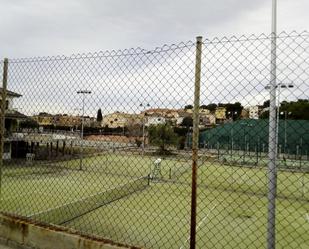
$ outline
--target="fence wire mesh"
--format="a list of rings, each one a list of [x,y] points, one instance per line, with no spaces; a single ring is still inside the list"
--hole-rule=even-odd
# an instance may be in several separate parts
[[[1,103],[5,108],[3,148],[1,170],[1,211],[25,217],[37,221],[64,226],[88,235],[99,236],[132,245],[148,248],[189,248],[190,244],[192,164],[192,144],[195,80],[196,42],[188,42],[175,45],[167,45],[153,50],[133,49],[64,56],[17,59],[9,60],[7,96]],[[201,84],[198,118],[199,139],[197,181],[196,248],[267,248],[268,203],[269,121],[271,35],[258,35],[203,40],[201,59]],[[276,248],[309,248],[309,91],[308,32],[280,33],[277,38],[276,127],[276,167],[277,171],[276,216]]]

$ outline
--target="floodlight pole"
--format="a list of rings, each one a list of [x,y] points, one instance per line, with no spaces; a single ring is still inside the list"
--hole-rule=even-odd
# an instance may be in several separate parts
[[[81,134],[80,138],[81,136],[80,155],[80,168],[78,169],[82,170],[83,166],[83,139],[84,133],[83,135],[84,131],[84,115],[85,99],[85,94],[91,94],[91,91],[85,90],[81,90],[77,91],[77,94],[82,94],[82,115],[81,130]]]
[[[291,112],[285,111],[284,112],[285,117],[284,126],[284,131],[285,129],[284,136],[284,153],[286,153],[287,141],[287,119],[289,114],[290,116]]]
[[[276,205],[277,176],[276,161],[277,142],[276,135],[277,131],[276,122],[276,79],[277,81],[276,72],[276,62],[277,54],[276,56],[277,38],[277,0],[272,0],[272,22],[271,45],[271,57],[270,80],[270,98],[269,121],[269,136],[268,165],[268,208],[267,241],[267,249],[275,249],[275,223],[276,215],[275,217]]]
[[[232,115],[232,120],[231,135],[231,154],[233,154],[234,143],[233,134],[234,136],[233,132],[234,133],[233,129],[234,123],[234,114],[236,114],[237,116],[238,112],[236,111],[232,111],[227,114],[230,114]]]
[[[144,109],[143,121],[142,124],[143,125],[142,128],[142,153],[144,156],[145,150],[145,119],[146,113]],[[150,107],[150,106],[149,102],[145,107]],[[144,107],[144,106],[141,102],[140,107]]]
[[[277,148],[276,153],[277,151],[277,157],[278,159],[280,154],[279,151],[279,137],[280,115],[280,100],[281,88],[293,88],[294,86],[294,84],[289,84],[280,83],[276,84],[276,90],[278,87],[278,92],[277,97],[278,101],[277,102],[277,108],[276,125],[276,142]]]

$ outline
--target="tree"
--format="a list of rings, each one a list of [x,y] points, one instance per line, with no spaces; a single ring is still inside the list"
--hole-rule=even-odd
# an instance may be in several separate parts
[[[300,120],[309,120],[309,111],[308,113],[309,107],[309,100],[303,99],[299,99],[296,101],[290,101],[292,102],[285,101],[281,102],[280,107],[279,113],[284,112],[286,112],[290,114],[286,117],[289,119]],[[260,116],[261,119],[264,119],[269,118],[269,111],[264,111]],[[283,116],[280,116],[280,120],[282,117]]]
[[[229,108],[227,108],[227,114],[229,118],[233,118],[233,120],[234,120],[238,119],[241,115],[241,113],[243,109],[243,107],[240,102],[235,102],[234,104],[230,104]]]
[[[182,120],[181,126],[184,126],[188,128],[193,126],[193,121],[192,117],[187,116],[189,117],[184,117],[183,122]]]
[[[243,109],[243,107],[240,102],[237,102],[233,103],[229,103],[223,104],[225,103],[219,103],[218,106],[226,108],[226,117],[229,118],[233,118],[233,120],[235,120],[239,118]]]
[[[103,118],[101,109],[98,109],[97,114],[97,120],[96,118],[97,122],[102,122]]]
[[[266,108],[270,106],[270,100],[266,100],[265,102],[264,100],[263,107],[264,108]]]
[[[280,108],[280,112],[286,112],[292,113],[289,115],[291,119],[300,120],[309,120],[309,100],[305,99],[298,99],[297,101],[293,101],[289,102],[285,101],[281,102]]]
[[[128,131],[129,136],[136,137],[141,137],[143,135],[142,128],[143,130],[142,124],[137,123],[129,122],[126,127]]]
[[[193,105],[186,105],[184,108],[185,110],[192,109],[193,109]]]
[[[211,103],[207,105],[206,108],[207,109],[211,112],[214,112],[216,110],[217,106],[217,104]]]
[[[148,130],[149,138],[149,144],[154,145],[159,147],[159,153],[162,154],[168,154],[168,150],[166,148],[167,145],[175,145],[178,141],[177,142],[178,138],[176,134],[171,126],[167,124],[161,124],[157,125],[151,125]]]
[[[268,119],[269,117],[269,111],[265,111],[258,117],[261,119]]]

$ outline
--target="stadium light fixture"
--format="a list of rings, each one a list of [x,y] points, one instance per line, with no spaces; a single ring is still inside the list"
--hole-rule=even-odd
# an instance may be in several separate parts
[[[278,88],[277,99],[277,103],[276,124],[276,139],[275,137],[276,143],[276,153],[278,157],[279,155],[278,150],[279,146],[278,142],[279,130],[279,123],[280,105],[280,101],[281,89],[294,88],[294,84],[292,83],[279,83],[275,85],[276,91]],[[265,89],[269,90],[271,89],[271,85],[269,84],[265,86]]]

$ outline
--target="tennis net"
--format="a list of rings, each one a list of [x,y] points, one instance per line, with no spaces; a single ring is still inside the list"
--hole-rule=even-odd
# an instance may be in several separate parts
[[[29,216],[27,217],[37,221],[55,224],[60,225],[70,221],[94,210],[98,208],[125,197],[135,193],[135,192],[143,190],[149,186],[149,177],[142,177],[135,180],[104,191],[66,204],[64,205],[52,208]]]

